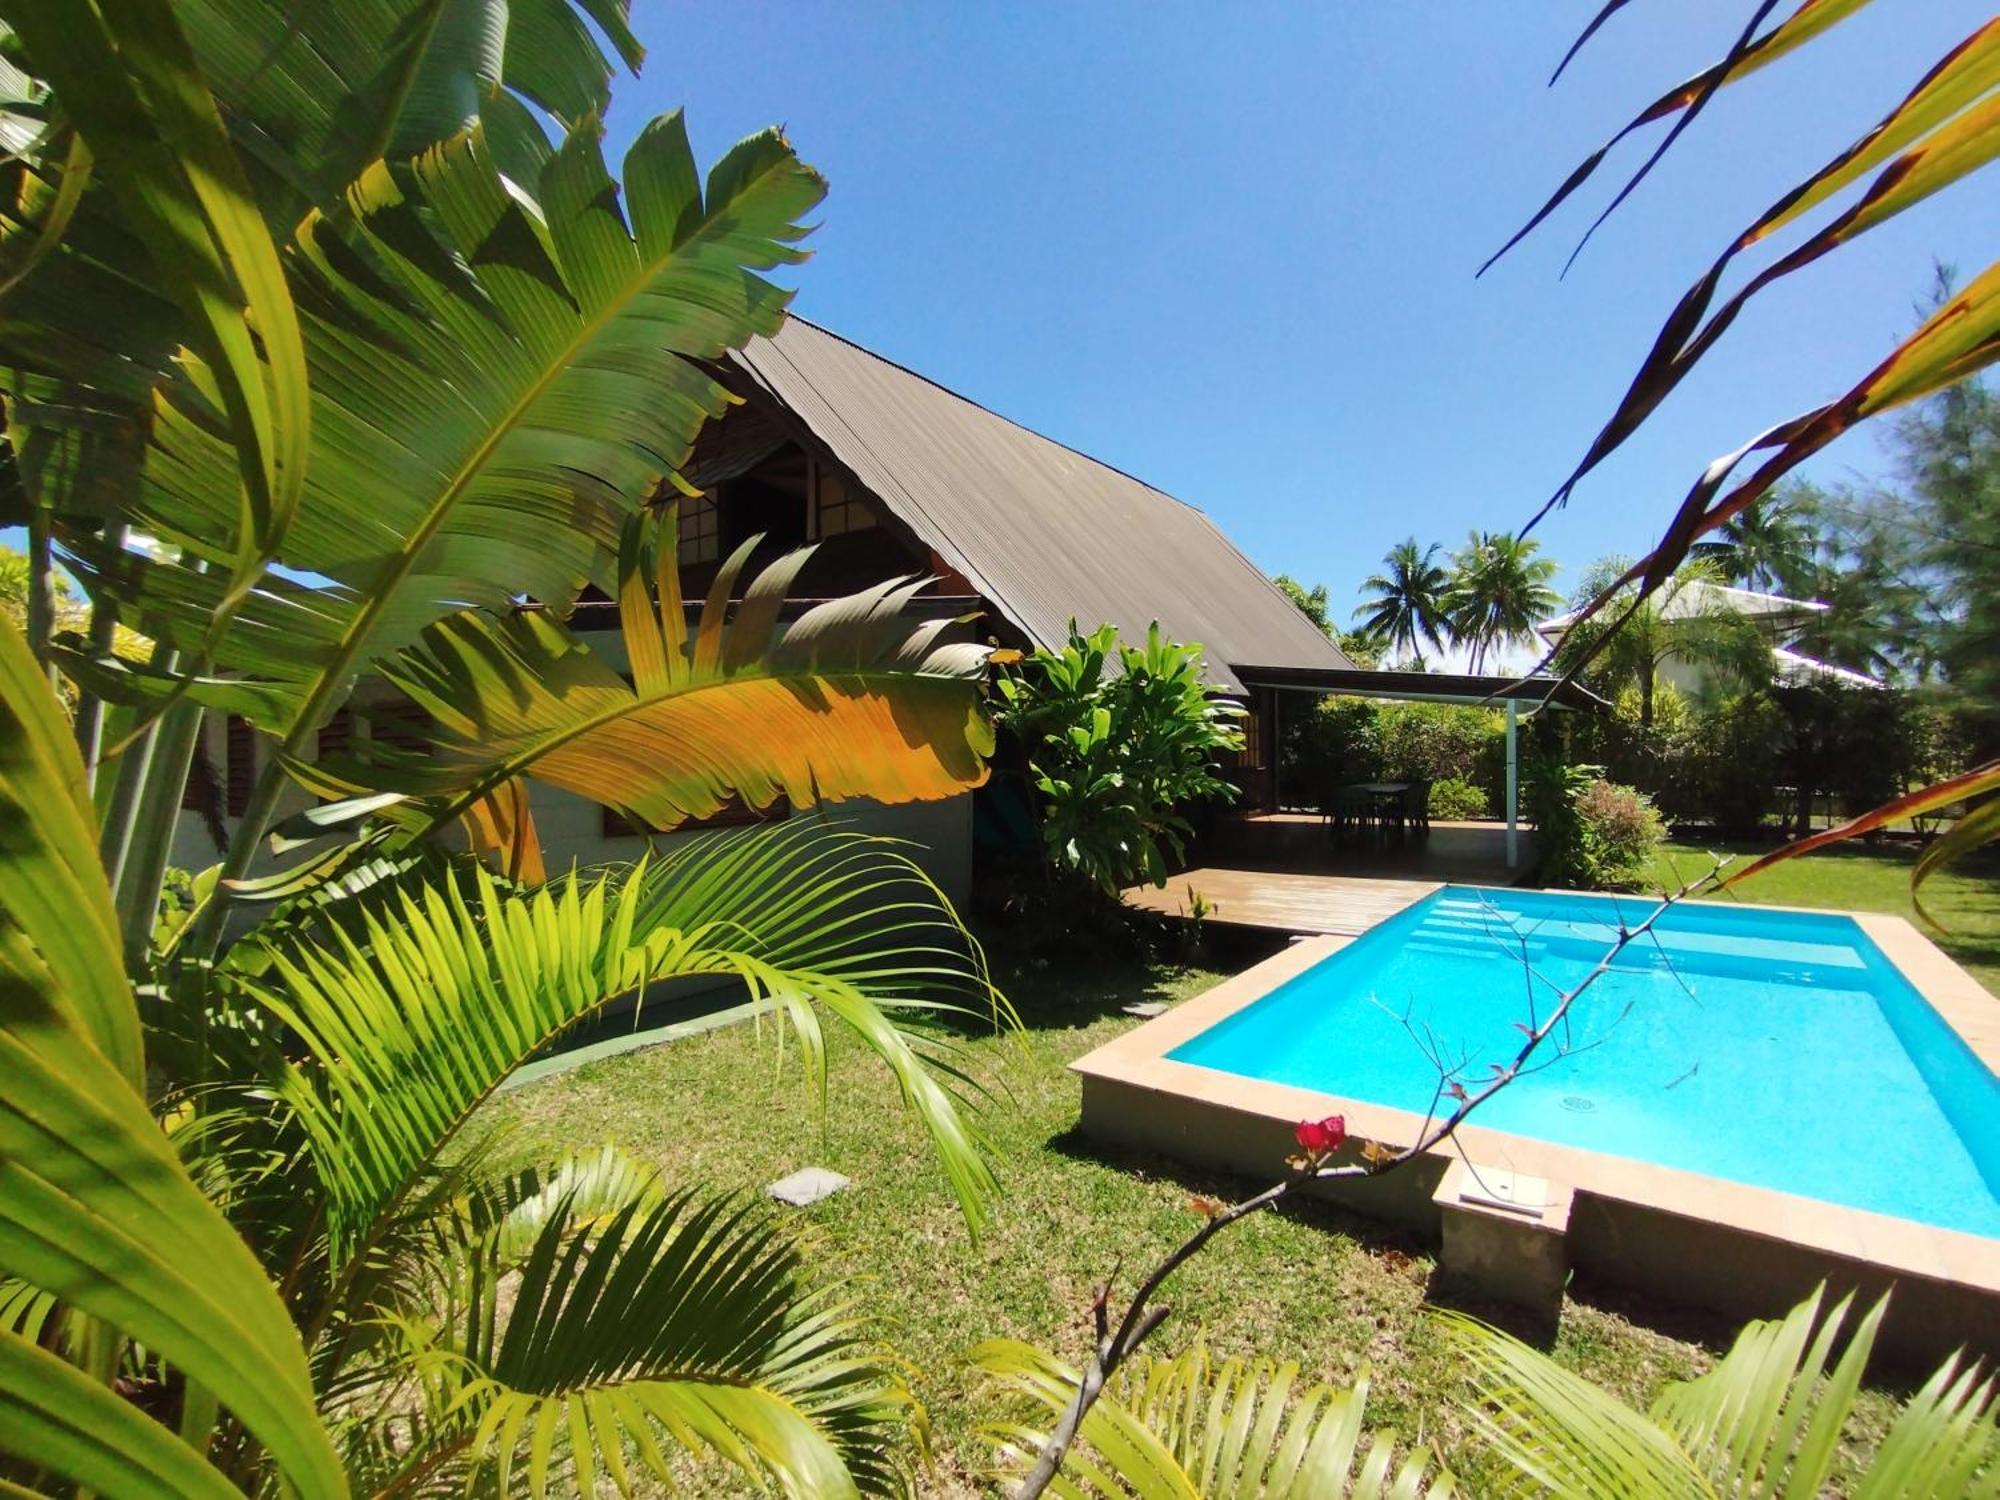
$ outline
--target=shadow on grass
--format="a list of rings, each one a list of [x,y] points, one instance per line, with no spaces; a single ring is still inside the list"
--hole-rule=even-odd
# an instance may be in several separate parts
[[[1303,1195],[1286,1199],[1270,1212],[1292,1222],[1346,1238],[1388,1273],[1422,1279],[1426,1304],[1465,1313],[1546,1352],[1553,1347],[1561,1330],[1561,1312],[1535,1311],[1494,1300],[1438,1265],[1435,1236],[1370,1217],[1324,1198]],[[1708,1310],[1673,1303],[1580,1272],[1573,1275],[1564,1304],[1609,1314],[1668,1338],[1701,1346],[1717,1356],[1731,1345],[1744,1321]],[[1074,1127],[1048,1139],[1046,1149],[1060,1155],[1227,1201],[1238,1201],[1268,1186],[1272,1180],[1190,1165],[1158,1153],[1096,1142]],[[1227,1256],[1226,1236],[1204,1253]]]
[[[1044,1147],[1053,1154],[1153,1181],[1168,1182],[1189,1192],[1228,1201],[1240,1200],[1270,1185],[1277,1175],[1262,1180],[1243,1174],[1188,1164],[1162,1154],[1095,1141],[1074,1126],[1049,1138]],[[1434,1250],[1416,1232],[1365,1216],[1324,1198],[1303,1195],[1287,1198],[1268,1211],[1287,1220],[1345,1236],[1370,1253],[1386,1257],[1393,1269],[1407,1269],[1417,1262],[1429,1260]],[[1227,1253],[1224,1248],[1209,1253]]]
[[[1063,952],[1041,953],[1021,935],[1003,929],[980,931],[995,984],[1010,1001],[1025,1028],[1070,1028],[1089,1024],[1140,1003],[1171,1003],[1186,997],[1188,974],[1197,971],[1226,975],[1236,973],[1282,949],[1283,936],[1259,932],[1213,931],[1190,964],[1147,953],[1136,943],[1094,951],[1080,945]]]

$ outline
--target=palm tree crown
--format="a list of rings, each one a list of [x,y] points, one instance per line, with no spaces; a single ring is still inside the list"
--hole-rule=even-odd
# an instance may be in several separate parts
[[[1362,633],[1381,638],[1393,647],[1409,651],[1421,668],[1423,642],[1441,651],[1448,626],[1443,601],[1448,581],[1447,571],[1434,560],[1441,548],[1435,543],[1421,549],[1413,536],[1396,545],[1383,557],[1383,570],[1370,576],[1362,585],[1366,597],[1355,612]]]
[[[1714,565],[1725,582],[1776,593],[1810,593],[1814,544],[1810,493],[1782,492],[1751,505],[1719,526],[1710,540],[1697,543],[1689,550],[1694,559]]]
[[[1489,653],[1497,648],[1531,638],[1535,624],[1552,613],[1560,602],[1550,583],[1558,568],[1552,560],[1539,556],[1539,543],[1506,533],[1490,533],[1473,530],[1465,547],[1452,555],[1452,576],[1442,601],[1453,637],[1470,648],[1472,672],[1482,671]]]
[[[1657,688],[1663,669],[1674,663],[1705,668],[1718,677],[1747,687],[1770,681],[1771,645],[1755,622],[1732,607],[1721,589],[1722,571],[1712,562],[1698,560],[1685,564],[1656,592],[1636,604],[1631,586],[1620,590],[1606,610],[1566,631],[1556,662],[1560,668],[1592,651],[1596,658],[1589,676],[1601,690],[1615,690],[1629,684],[1638,689],[1641,724],[1649,727],[1654,723]],[[1614,555],[1602,560],[1587,572],[1572,597],[1579,606],[1597,597],[1627,573],[1631,559]]]

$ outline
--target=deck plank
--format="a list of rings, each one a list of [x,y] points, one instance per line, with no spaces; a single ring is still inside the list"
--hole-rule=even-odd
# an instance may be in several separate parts
[[[1221,925],[1306,934],[1358,936],[1442,887],[1442,881],[1348,876],[1222,868],[1199,868],[1171,877],[1165,889],[1139,885],[1123,892],[1127,904],[1169,917],[1188,917],[1191,891],[1200,893],[1211,908],[1206,920]]]

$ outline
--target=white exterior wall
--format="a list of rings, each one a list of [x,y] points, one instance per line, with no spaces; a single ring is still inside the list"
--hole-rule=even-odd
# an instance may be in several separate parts
[[[824,817],[832,826],[909,841],[905,851],[956,905],[963,906],[970,893],[972,850],[972,801],[970,793],[935,802],[886,805],[871,799],[858,799],[794,812],[793,818]],[[600,805],[569,793],[537,784],[531,790],[533,811],[547,869],[553,875],[572,866],[634,860],[646,851],[647,839],[637,835],[605,836]],[[656,847],[670,849],[693,834],[656,835]]]
[[[1685,661],[1677,656],[1658,664],[1655,675],[1656,686],[1671,686],[1685,698],[1694,699],[1701,697],[1709,687],[1711,675],[1708,669],[1702,664]]]

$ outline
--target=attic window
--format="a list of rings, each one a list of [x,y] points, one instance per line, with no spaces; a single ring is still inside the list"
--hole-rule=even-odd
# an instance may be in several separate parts
[[[1262,737],[1261,705],[1254,699],[1245,705],[1249,711],[1237,721],[1243,740],[1238,762],[1241,767],[1258,770],[1264,765]]]
[[[874,514],[858,489],[840,472],[815,463],[814,472],[812,537],[816,539],[869,530],[877,524]]]
[[[677,538],[679,562],[683,565],[714,563],[720,556],[720,533],[719,514],[716,501],[709,496],[683,498],[679,504]]]

